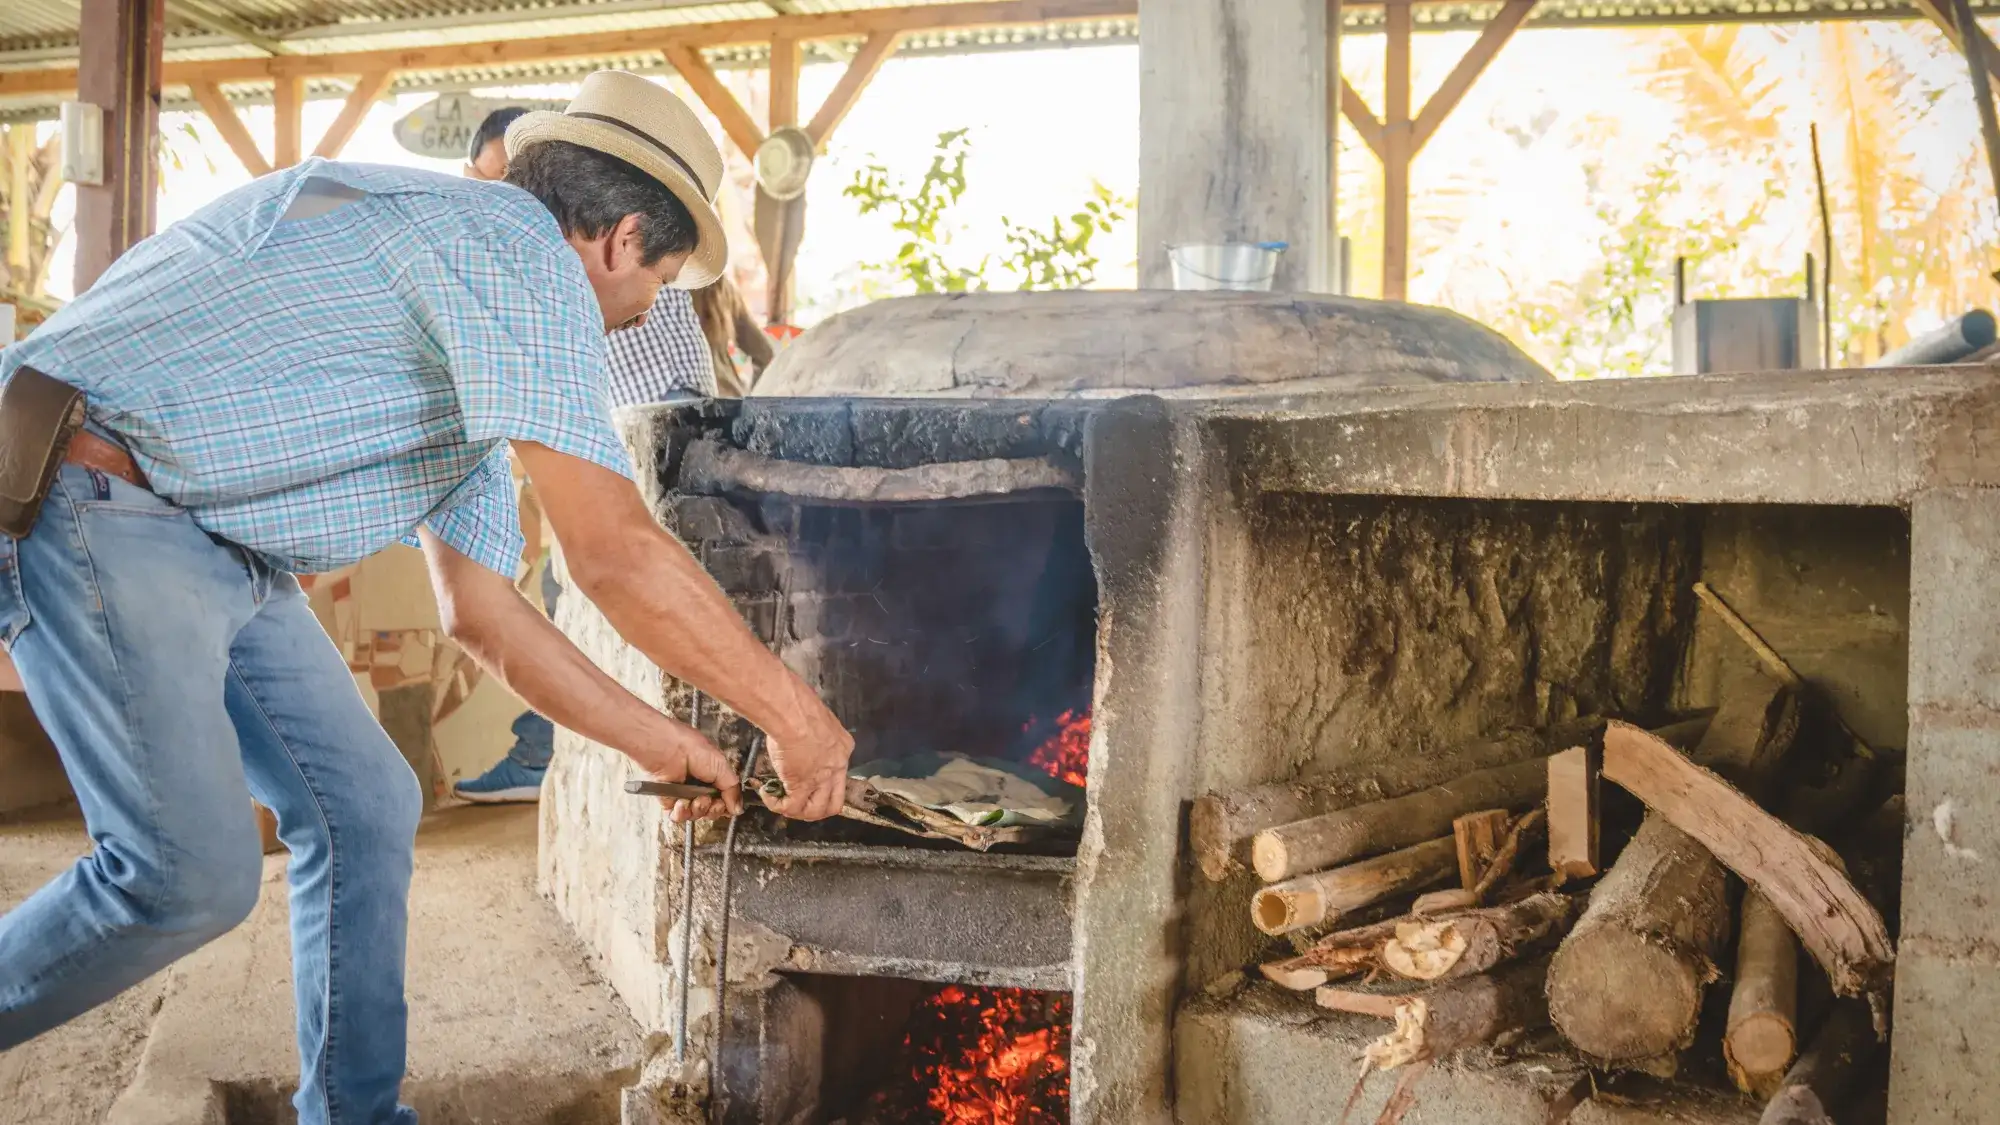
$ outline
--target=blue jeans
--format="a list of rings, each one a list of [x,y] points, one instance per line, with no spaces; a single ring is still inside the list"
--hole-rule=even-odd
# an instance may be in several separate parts
[[[0,634],[64,762],[95,846],[89,854],[0,919],[0,1050],[19,1044],[104,1001],[238,925],[258,901],[263,860],[250,797],[274,811],[289,857],[290,911],[301,1079],[295,1102],[302,1125],[410,1125],[416,1116],[397,1102],[405,1064],[404,970],[408,895],[421,799],[412,771],[369,711],[292,577],[203,532],[186,512],[144,490],[90,470],[64,465],[31,535],[20,543],[0,536]]]

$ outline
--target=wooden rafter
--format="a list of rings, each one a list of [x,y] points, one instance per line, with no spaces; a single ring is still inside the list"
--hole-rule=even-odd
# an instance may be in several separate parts
[[[763,133],[732,92],[719,79],[703,57],[699,49],[682,43],[669,43],[663,49],[664,55],[703,103],[718,120],[724,132],[745,156],[753,156],[764,141]]]
[[[341,77],[377,71],[438,70],[467,67],[488,67],[563,59],[626,56],[660,50],[664,42],[700,48],[759,43],[782,37],[800,40],[865,37],[886,33],[1076,21],[1134,16],[1139,0],[990,0],[986,2],[954,3],[795,15],[669,27],[392,50],[279,56],[271,58],[188,61],[165,64],[163,83],[180,88],[195,80],[219,83],[268,82],[280,77]],[[0,97],[74,92],[77,72],[72,67],[0,72]]]
[[[273,165],[278,168],[290,167],[299,163],[303,155],[303,111],[305,88],[305,78],[288,75],[277,80],[273,90],[274,132]]]
[[[806,127],[816,148],[823,150],[834,131],[852,108],[861,93],[900,44],[906,32],[898,30],[887,30],[871,33]]]
[[[1971,52],[1966,50],[1963,38],[1960,34],[1949,2],[1941,3],[1936,0],[1913,0],[1917,8],[1941,29],[1949,42],[1963,54],[1970,56]],[[1988,72],[2000,80],[2000,48],[1975,21],[1972,28],[1973,38],[1981,57],[1985,59]]]
[[[772,39],[769,49],[768,123],[770,128],[798,125],[799,112],[799,84],[802,62],[799,40],[787,37]]]
[[[9,181],[6,258],[10,282],[18,288],[22,285],[31,264],[30,241],[31,219],[30,198],[30,166],[36,154],[35,131],[33,124],[16,124],[6,128]]]
[[[237,159],[253,177],[263,175],[273,170],[234,108],[218,86],[212,83],[198,82],[190,85],[190,92]]]
[[[361,75],[348,95],[338,116],[329,126],[314,150],[314,155],[326,159],[335,159],[353,137],[369,110],[388,87],[393,78],[392,72],[384,70]]]
[[[1342,75],[1339,79],[1339,107],[1342,114],[1353,126],[1361,138],[1380,160],[1384,155],[1383,124],[1363,98]]]
[[[1414,122],[1411,155],[1420,150],[1459,103],[1500,50],[1525,21],[1535,6],[1537,0],[1508,0],[1488,23],[1479,38],[1461,59],[1423,108]]]

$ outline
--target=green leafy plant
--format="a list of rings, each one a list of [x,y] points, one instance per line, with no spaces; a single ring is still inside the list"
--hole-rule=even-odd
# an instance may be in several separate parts
[[[1092,248],[1093,239],[1126,220],[1136,208],[1132,201],[1121,197],[1102,184],[1093,182],[1093,197],[1067,219],[1059,215],[1050,219],[1046,228],[1017,225],[1003,218],[1009,250],[1000,263],[1021,279],[1021,290],[1057,290],[1083,288],[1094,284],[1100,259]]]
[[[953,236],[948,216],[966,191],[965,165],[970,146],[966,128],[940,133],[932,162],[922,179],[913,188],[893,181],[887,168],[874,162],[860,170],[842,194],[858,201],[862,215],[887,213],[890,227],[905,237],[893,259],[872,268],[914,288],[918,294],[976,291],[988,288],[983,276],[988,261],[984,257],[971,269],[953,265],[948,254]]]
[[[866,272],[887,281],[870,295],[954,293],[992,289],[996,267],[1024,290],[1081,288],[1094,284],[1100,263],[1096,240],[1134,214],[1136,203],[1094,182],[1091,198],[1070,216],[1055,215],[1042,224],[1019,224],[1002,217],[1006,250],[996,263],[990,255],[968,264],[952,253],[954,234],[961,228],[954,214],[967,189],[966,163],[972,147],[966,129],[941,132],[929,168],[915,185],[896,181],[885,166],[873,161],[856,173],[842,194],[858,201],[862,215],[883,214],[903,240],[892,259],[864,267]]]

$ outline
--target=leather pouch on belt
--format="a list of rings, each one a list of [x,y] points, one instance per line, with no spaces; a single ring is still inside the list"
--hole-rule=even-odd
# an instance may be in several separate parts
[[[32,529],[73,436],[85,421],[85,397],[83,392],[24,365],[0,389],[0,532],[16,540],[25,538]]]

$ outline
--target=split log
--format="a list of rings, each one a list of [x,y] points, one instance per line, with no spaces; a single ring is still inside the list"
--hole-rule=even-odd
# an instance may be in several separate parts
[[[1513,821],[1506,833],[1492,861],[1472,890],[1477,903],[1490,902],[1504,879],[1512,874],[1525,845],[1545,822],[1545,810],[1536,807]]]
[[[1485,810],[1456,817],[1452,824],[1452,833],[1456,844],[1461,887],[1467,890],[1476,888],[1499,849],[1514,818],[1508,809]]]
[[[1580,1051],[1606,1065],[1671,1077],[1679,1052],[1692,1045],[1705,987],[1719,977],[1715,966],[1729,937],[1731,926],[1725,870],[1701,843],[1655,808],[1591,894],[1589,905],[1553,958],[1548,985],[1551,1013],[1558,1030]],[[1753,783],[1770,775],[1796,738],[1799,708],[1796,694],[1761,675],[1734,682],[1695,752]],[[1634,729],[1614,722],[1604,744],[1605,775],[1614,781],[1612,733]],[[1650,734],[1645,737],[1690,770],[1699,768]]]
[[[1734,981],[1726,1023],[1724,1056],[1730,1078],[1742,1092],[1769,1099],[1777,1089],[1796,1053],[1798,950],[1796,939],[1782,917],[1759,892],[1749,891],[1743,899]]]
[[[1268,884],[1452,833],[1455,819],[1468,813],[1491,808],[1520,809],[1541,800],[1546,784],[1546,759],[1538,757],[1508,765],[1472,772],[1452,781],[1397,798],[1369,803],[1265,829],[1254,836],[1251,850],[1253,867]]]
[[[1605,775],[1636,795],[1657,815],[1687,833],[1770,902],[1825,971],[1836,993],[1845,996],[1885,996],[1893,971],[1894,950],[1880,913],[1815,843],[1797,833],[1713,773],[1705,770],[1637,728],[1615,724],[1606,732]]]
[[[1510,964],[1490,973],[1460,978],[1415,995],[1387,996],[1323,987],[1316,996],[1321,1007],[1394,1018],[1395,1029],[1369,1045],[1365,1053],[1371,1067],[1383,1070],[1443,1057],[1471,1046],[1489,1043],[1506,1034],[1541,1027],[1549,1021],[1542,985],[1549,966],[1546,957]]]
[[[1845,1110],[1855,1087],[1871,1060],[1883,1047],[1875,1031],[1869,1005],[1861,1000],[1845,999],[1836,1002],[1812,1042],[1784,1076],[1777,1091],[1760,1116],[1759,1125],[1835,1125],[1834,1109]]]
[[[1600,836],[1601,798],[1601,746],[1583,746],[1561,752],[1548,758],[1548,848],[1550,869],[1564,881],[1592,878],[1602,871]]]
[[[1419,890],[1453,876],[1457,870],[1455,841],[1448,836],[1352,865],[1292,879],[1260,890],[1252,899],[1252,920],[1261,931],[1274,936],[1336,919],[1342,913],[1397,895]]]
[[[1332,980],[1358,974],[1376,968],[1382,944],[1395,936],[1397,927],[1410,921],[1406,916],[1327,935],[1294,957],[1261,965],[1260,970],[1265,977],[1282,986],[1297,991],[1309,991]]]
[[[1438,920],[1408,922],[1397,926],[1395,935],[1383,944],[1380,956],[1382,965],[1397,976],[1413,980],[1449,980],[1484,972],[1552,942],[1566,932],[1576,913],[1577,901],[1560,893],[1541,893],[1508,905],[1478,909]]]

